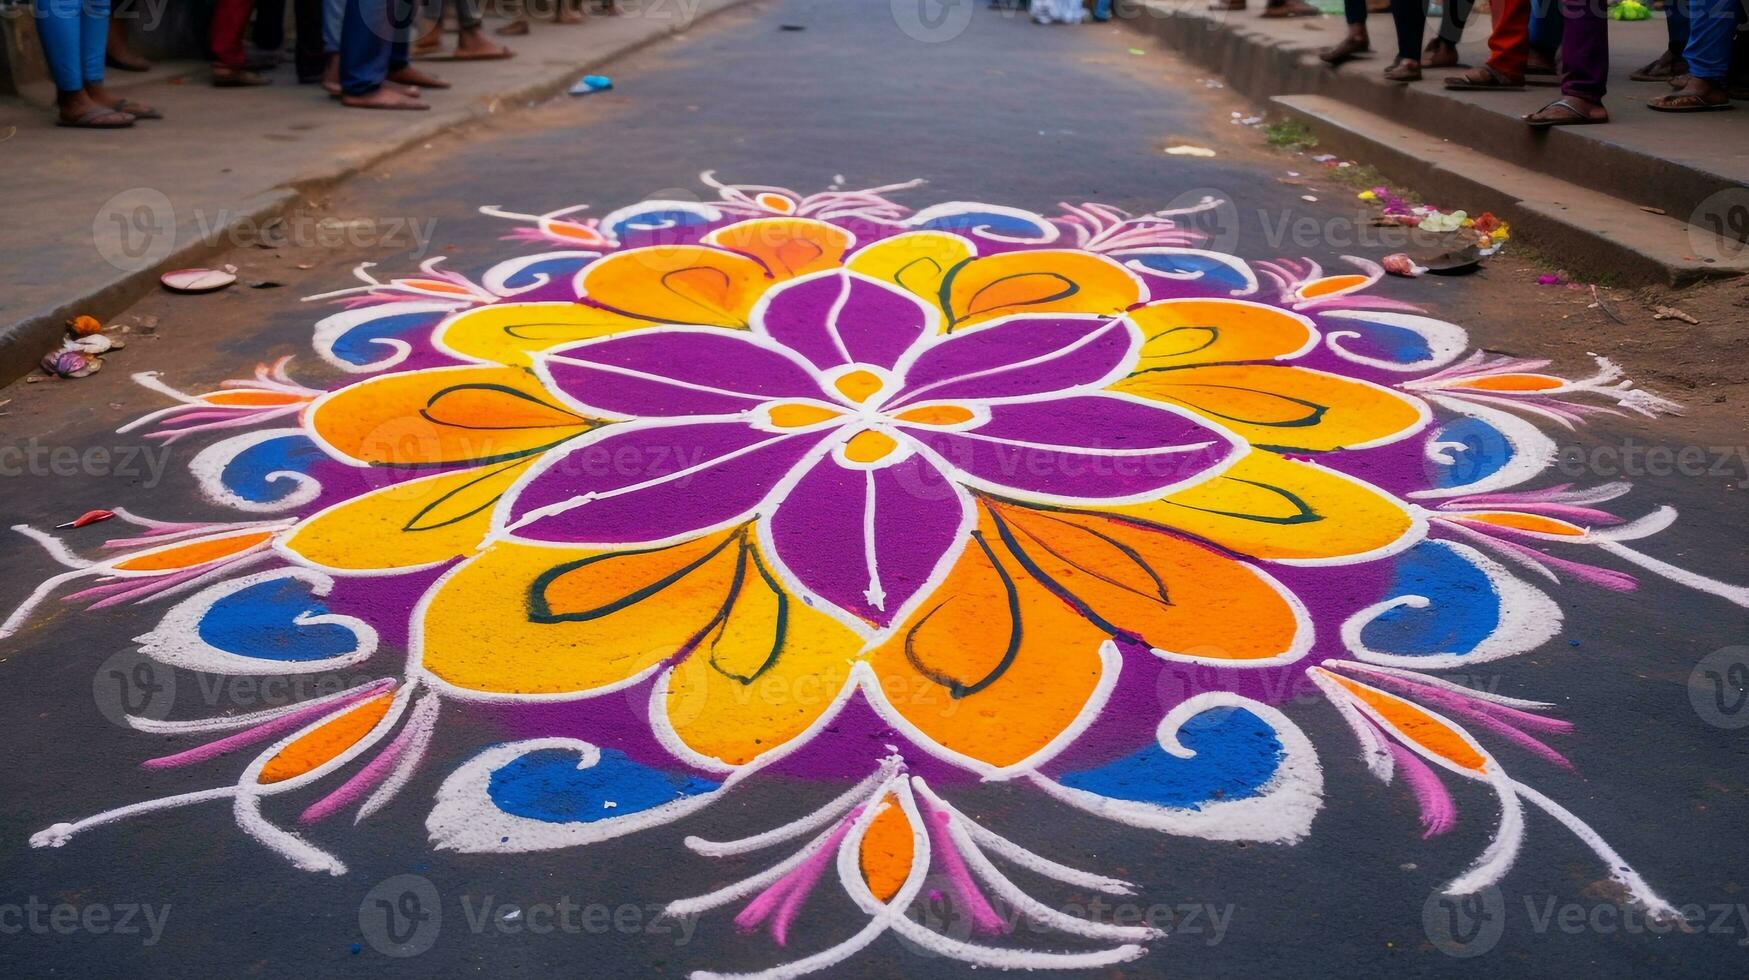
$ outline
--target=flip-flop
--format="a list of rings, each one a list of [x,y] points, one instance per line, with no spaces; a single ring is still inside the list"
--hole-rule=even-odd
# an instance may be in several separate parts
[[[1639,81],[1665,81],[1679,74],[1686,74],[1687,69],[1686,62],[1681,59],[1667,60],[1665,56],[1662,56],[1629,75],[1630,80]],[[1676,67],[1681,65],[1681,71]]]
[[[1484,65],[1481,69],[1489,80],[1485,82],[1475,80],[1470,74],[1448,76],[1444,82],[1444,88],[1451,90],[1516,91],[1522,91],[1524,87],[1523,81],[1513,82]]]
[[[1687,93],[1677,93],[1647,101],[1647,107],[1654,111],[1673,113],[1685,113],[1730,110],[1735,108],[1728,98],[1723,101],[1715,103],[1708,103],[1701,96]]]
[[[136,119],[164,119],[163,114],[157,109],[140,104],[124,98],[115,103],[111,108],[115,111],[121,112],[131,116]]]
[[[1535,112],[1522,117],[1527,125],[1533,128],[1548,128],[1560,126],[1602,124],[1610,121],[1607,114],[1602,118],[1593,118],[1585,110],[1563,98],[1551,102]],[[1571,115],[1567,118],[1559,118],[1539,120],[1532,117],[1556,108],[1564,110]]]
[[[124,112],[102,107],[97,107],[81,115],[76,120],[57,119],[57,126],[69,128],[112,129],[129,128],[135,124],[134,117]],[[106,117],[119,117],[124,121],[101,122],[96,121]]]

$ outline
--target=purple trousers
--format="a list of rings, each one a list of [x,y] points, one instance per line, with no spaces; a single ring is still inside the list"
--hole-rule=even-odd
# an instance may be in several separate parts
[[[1605,0],[1559,0],[1562,20],[1561,55],[1563,63],[1562,94],[1597,102],[1602,102],[1606,91],[1606,79],[1609,61]]]

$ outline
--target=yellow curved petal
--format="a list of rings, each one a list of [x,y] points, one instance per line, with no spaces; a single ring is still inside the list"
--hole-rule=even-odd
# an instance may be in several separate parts
[[[1182,406],[1216,421],[1255,445],[1284,450],[1322,451],[1373,446],[1393,441],[1419,429],[1429,417],[1421,402],[1382,387],[1306,368],[1264,364],[1239,364],[1190,367],[1136,374],[1115,383],[1112,389]]]
[[[748,314],[760,296],[774,281],[760,262],[741,254],[703,245],[677,245],[629,249],[604,257],[584,268],[579,282],[582,292],[597,303],[633,317],[664,323],[711,325],[741,328],[748,326]]]
[[[794,739],[815,722],[843,691],[853,658],[862,645],[859,637],[844,625],[788,596],[752,547],[748,546],[727,610],[669,677],[663,697],[669,725],[689,750],[731,765],[742,765]]]
[[[1043,249],[1003,253],[971,260],[951,271],[944,288],[953,330],[994,318],[1020,313],[1064,313],[1113,315],[1124,311],[1144,298],[1140,281],[1118,263],[1103,256],[1071,250]]]
[[[942,284],[951,271],[977,255],[974,247],[960,236],[934,231],[906,232],[870,245],[852,253],[847,264],[849,270],[897,285],[940,309]],[[948,314],[943,309],[943,324],[948,323]]]
[[[372,465],[421,466],[509,459],[549,447],[589,429],[593,423],[558,402],[529,369],[518,367],[459,367],[406,372],[372,378],[324,395],[311,405],[306,424],[331,453],[345,460]]]
[[[839,266],[844,255],[854,243],[854,236],[846,230],[819,220],[803,218],[756,218],[735,223],[713,231],[702,239],[704,243],[728,249],[757,259],[780,281]]]
[[[1166,656],[1229,663],[1289,657],[1300,648],[1300,618],[1286,597],[1250,566],[1176,534],[1094,513],[1044,510],[1008,504],[990,504],[1003,525],[1005,541],[1055,591],[1115,635],[1129,637]]]
[[[507,303],[476,308],[459,313],[440,327],[434,340],[438,346],[460,357],[508,365],[529,365],[532,354],[565,344],[651,326],[653,322],[578,303],[544,302],[540,303]]]
[[[1272,560],[1342,559],[1363,556],[1397,544],[1406,536],[1420,533],[1421,526],[1398,500],[1373,487],[1311,463],[1287,459],[1267,451],[1253,450],[1218,476],[1153,502],[1102,508],[1106,512],[1187,532],[1243,555]]]
[[[1317,336],[1309,318],[1263,304],[1233,299],[1172,299],[1153,302],[1129,312],[1132,320],[1137,323],[1145,339],[1138,367],[1142,371],[1212,363],[1273,360],[1294,357],[1304,352]]]
[[[868,657],[888,703],[924,737],[970,762],[999,769],[1030,759],[1076,721],[1099,686],[1105,666],[1099,650],[1110,635],[1045,587],[1009,553],[987,513],[970,543],[935,594]]]
[[[422,663],[427,672],[457,688],[495,695],[546,695],[584,693],[621,683],[685,651],[711,625],[730,596],[737,565],[736,532],[726,532],[672,547],[645,551],[609,552],[497,542],[449,576],[431,599],[422,621]]]
[[[531,455],[511,462],[421,478],[381,488],[314,514],[292,529],[280,547],[309,562],[335,571],[352,571],[417,568],[472,554],[490,529],[492,510],[498,499],[536,457]]]

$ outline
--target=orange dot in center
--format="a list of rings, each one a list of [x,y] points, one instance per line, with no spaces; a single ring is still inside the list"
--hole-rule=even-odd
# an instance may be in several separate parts
[[[869,371],[860,369],[848,372],[835,380],[834,386],[841,394],[854,403],[862,403],[882,388],[883,383],[879,376]]]
[[[897,442],[890,436],[874,430],[864,430],[853,436],[845,446],[845,457],[853,462],[868,464],[881,460],[897,448]]]

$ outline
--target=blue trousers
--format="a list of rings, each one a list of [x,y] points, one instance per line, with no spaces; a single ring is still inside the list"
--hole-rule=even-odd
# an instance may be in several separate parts
[[[57,89],[62,92],[78,91],[88,84],[100,84],[104,81],[105,52],[110,11],[110,0],[37,0],[35,7],[38,31],[50,71]]]
[[[348,95],[366,95],[381,87],[390,71],[406,66],[409,62],[409,47],[413,24],[413,5],[407,0],[346,0],[340,40],[340,68],[342,91]]]
[[[1722,86],[1725,82],[1737,25],[1744,12],[1739,0],[1677,0],[1676,5],[1688,23],[1688,40],[1682,51],[1691,75]]]

